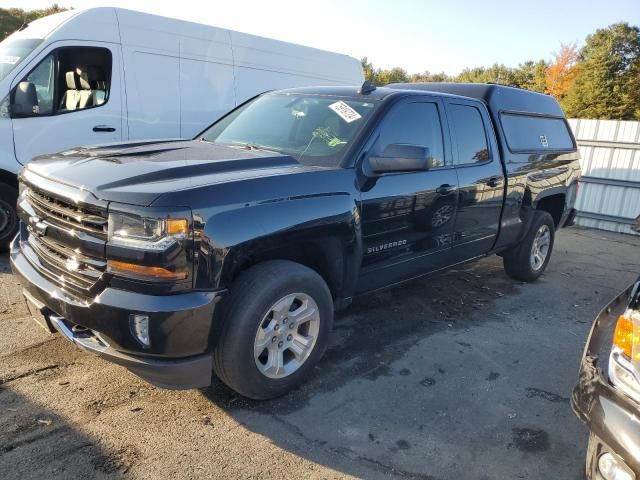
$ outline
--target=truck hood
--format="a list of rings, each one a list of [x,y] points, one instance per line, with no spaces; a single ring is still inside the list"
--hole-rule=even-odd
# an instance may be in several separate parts
[[[89,191],[99,199],[136,205],[147,206],[164,193],[185,190],[205,185],[235,181],[252,178],[287,174],[315,168],[302,165],[292,157],[262,150],[251,150],[239,147],[232,147],[195,140],[165,140],[161,141],[131,142],[79,148],[59,153],[37,157],[25,167],[30,172],[65,185]]]

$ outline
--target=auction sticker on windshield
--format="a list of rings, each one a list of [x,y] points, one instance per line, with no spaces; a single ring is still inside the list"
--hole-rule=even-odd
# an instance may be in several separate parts
[[[328,106],[331,109],[345,121],[345,122],[350,123],[359,119],[362,118],[360,114],[343,101],[339,101]]]
[[[16,56],[0,56],[0,63],[5,64],[10,64],[12,65],[17,63],[20,59],[20,57]]]

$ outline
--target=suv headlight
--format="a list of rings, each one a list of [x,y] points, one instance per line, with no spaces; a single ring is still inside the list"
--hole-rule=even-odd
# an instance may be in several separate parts
[[[186,280],[190,276],[191,266],[186,259],[185,250],[185,240],[190,239],[190,221],[185,218],[161,218],[145,217],[127,213],[111,212],[108,219],[107,270],[111,273],[137,280],[166,282]]]

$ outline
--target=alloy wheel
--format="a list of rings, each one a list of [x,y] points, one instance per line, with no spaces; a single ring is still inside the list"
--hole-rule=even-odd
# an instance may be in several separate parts
[[[534,271],[540,270],[543,266],[549,253],[551,242],[551,232],[548,225],[541,225],[536,234],[532,246],[530,258],[531,266]]]
[[[300,369],[310,356],[314,348],[320,329],[320,318],[319,309],[312,297],[303,293],[294,293],[281,298],[270,307],[259,325],[254,342],[254,360],[259,371],[268,378],[277,379],[287,377]]]

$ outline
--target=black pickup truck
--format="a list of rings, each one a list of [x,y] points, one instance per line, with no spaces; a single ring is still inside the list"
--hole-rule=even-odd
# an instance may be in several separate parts
[[[558,103],[552,97],[503,86],[475,84],[421,84],[376,88],[365,82],[361,87],[324,87],[295,89],[265,93],[236,108],[192,140],[147,141],[75,149],[35,159],[20,173],[20,232],[11,247],[11,261],[33,315],[47,330],[60,332],[81,347],[125,367],[152,383],[169,389],[209,386],[213,373],[244,396],[261,399],[282,395],[309,375],[328,344],[335,310],[347,307],[352,298],[492,254],[502,255],[507,274],[520,281],[536,281],[549,263],[556,229],[572,223],[580,169],[575,141]]]

